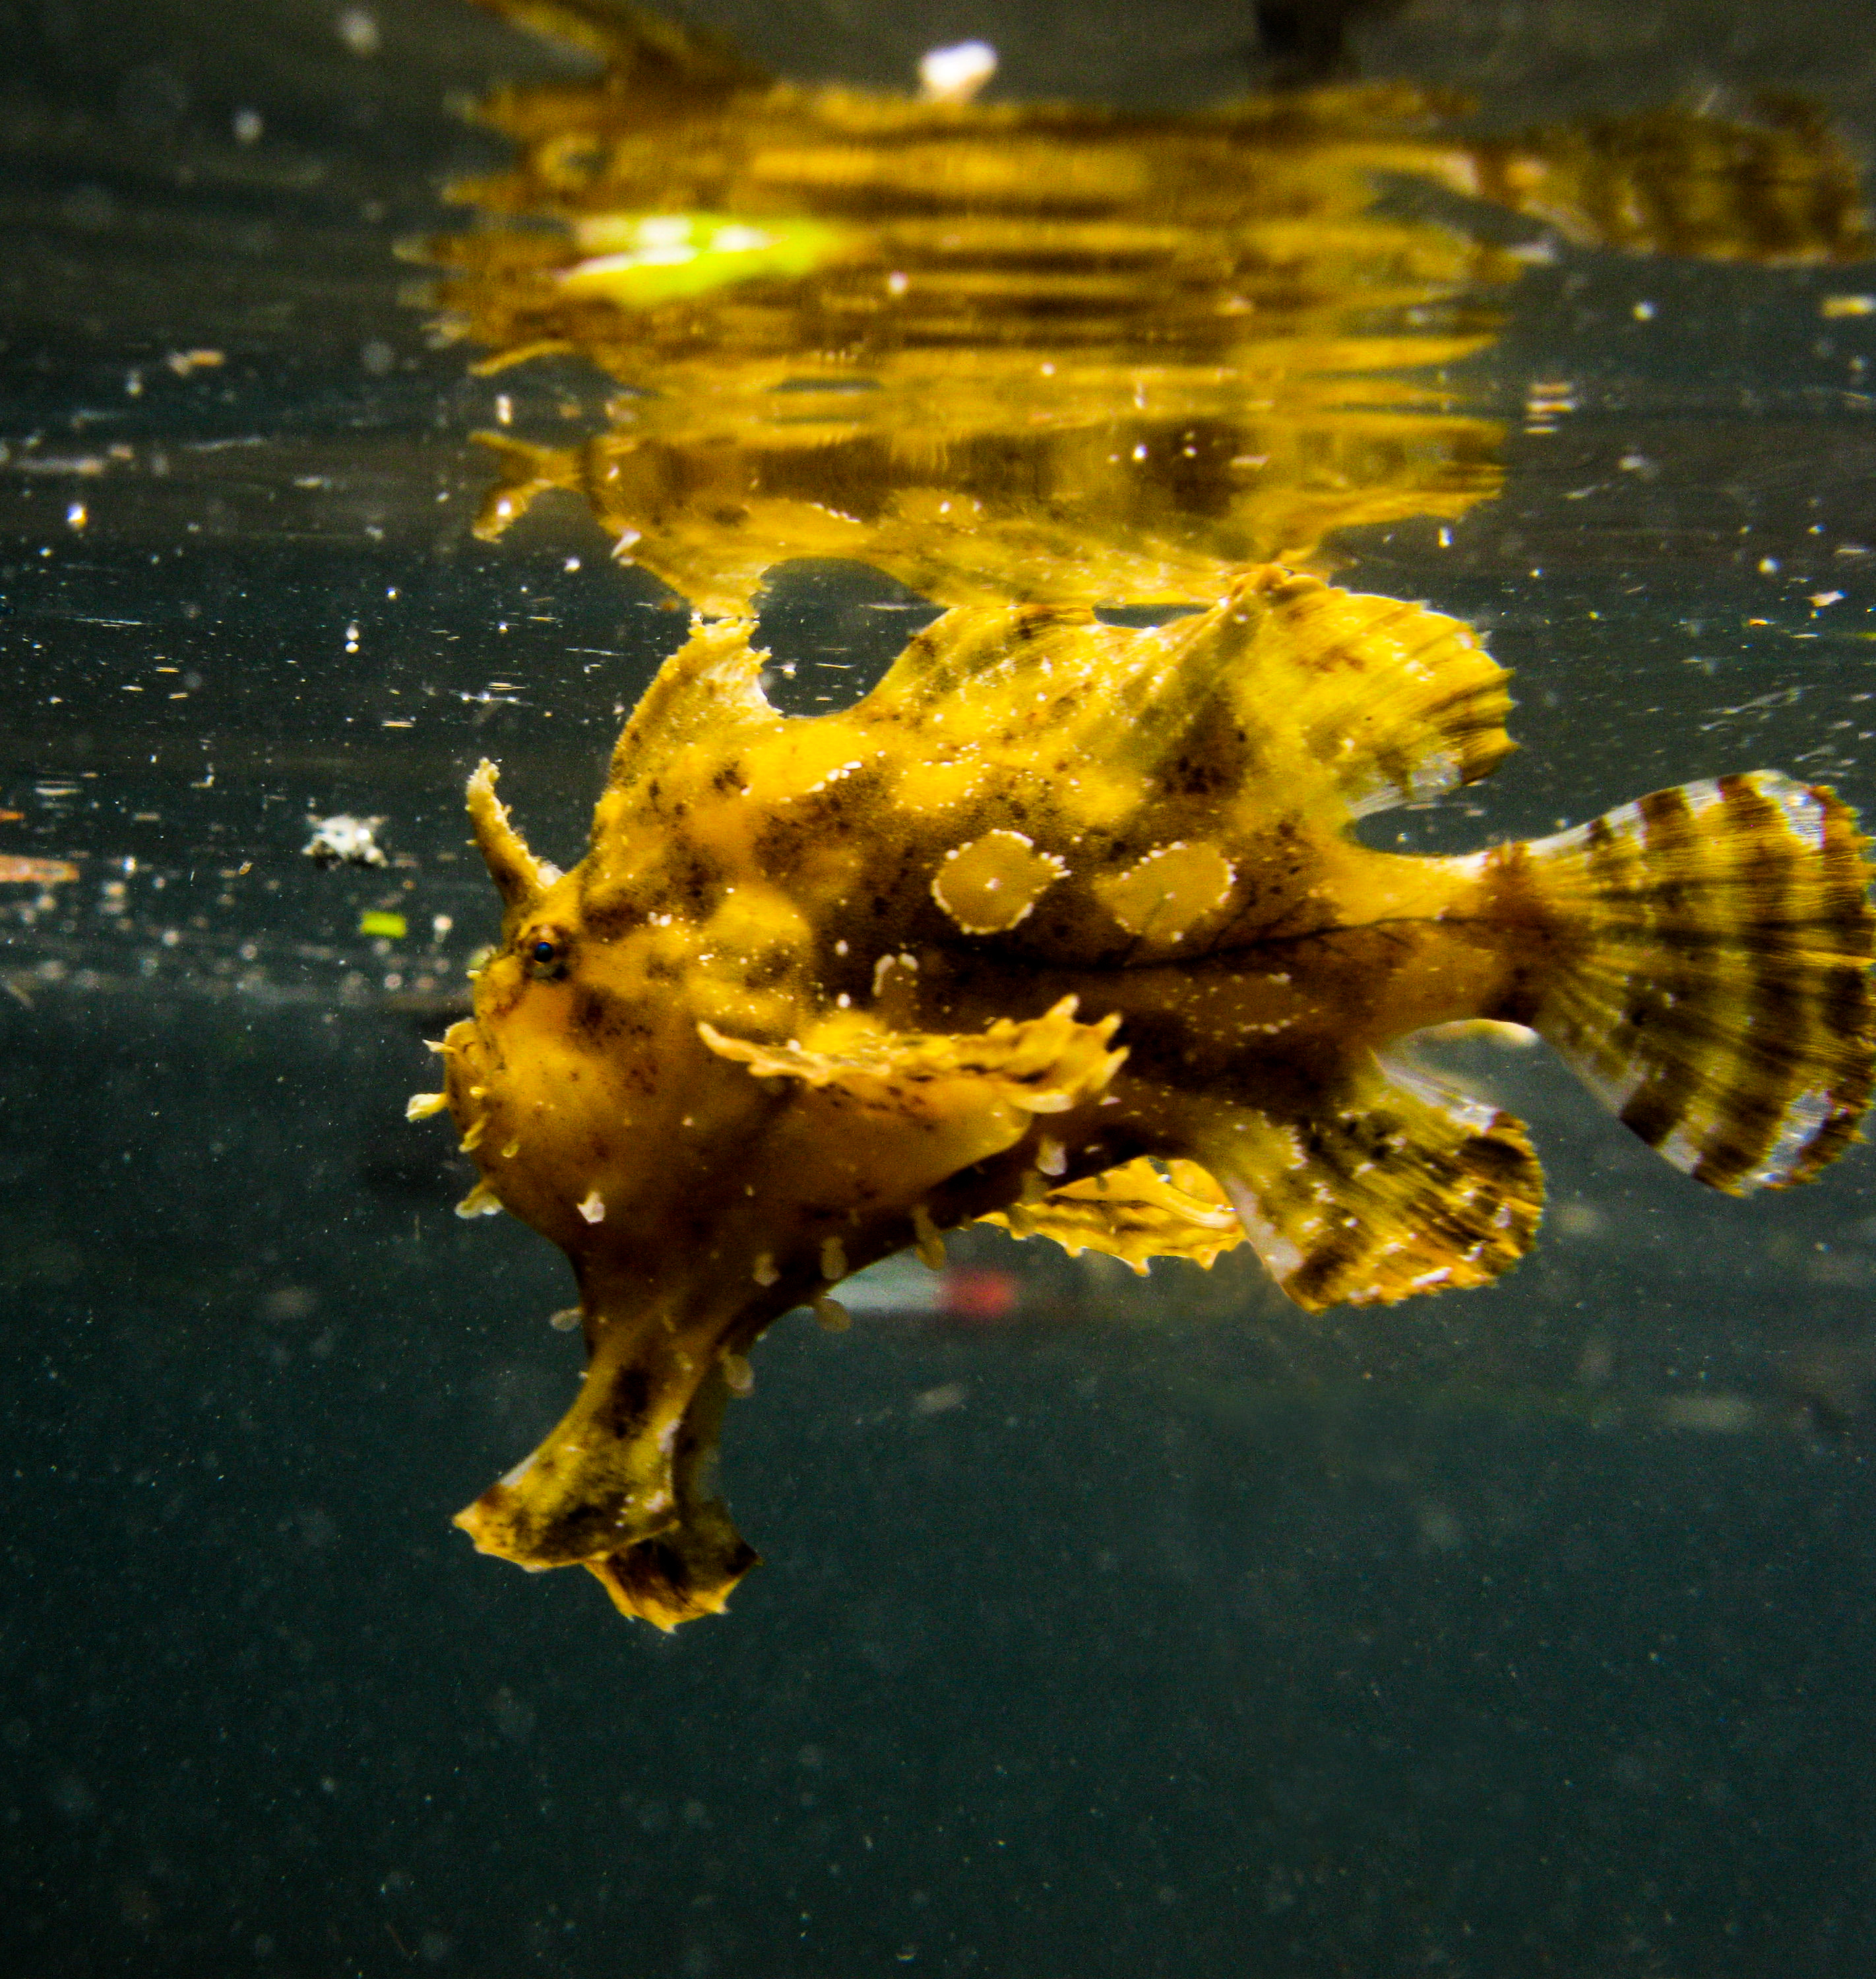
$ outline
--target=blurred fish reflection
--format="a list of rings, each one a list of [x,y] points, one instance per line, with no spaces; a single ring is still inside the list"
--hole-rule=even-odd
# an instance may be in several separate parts
[[[615,547],[707,614],[741,612],[771,565],[798,557],[862,561],[944,605],[998,599],[1141,606],[1211,603],[1245,563],[1311,561],[1334,530],[1418,516],[1450,522],[1499,489],[1499,426],[1465,412],[1447,370],[1490,343],[1496,303],[1530,257],[1467,230],[1487,201],[1580,243],[1762,262],[1853,259],[1870,250],[1852,164],[1829,133],[1801,108],[1770,105],[1744,121],[1674,111],[1479,141],[1456,135],[1463,104],[1400,85],[1355,85],[1245,99],[1194,117],[1125,115],[1082,106],[933,101],[774,81],[718,46],[647,15],[587,5],[486,0],[498,12],[583,44],[605,63],[596,81],[501,91],[479,113],[518,147],[511,170],[453,188],[483,224],[424,244],[441,334],[481,347],[485,374],[550,354],[584,357],[619,383],[605,429],[569,447],[483,433],[501,466],[478,528],[496,537],[549,489],[578,493]],[[1382,208],[1377,191],[1407,181],[1435,191],[1440,220]]]

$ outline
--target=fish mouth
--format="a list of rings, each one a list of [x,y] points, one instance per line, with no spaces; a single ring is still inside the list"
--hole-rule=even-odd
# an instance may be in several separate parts
[[[580,1394],[567,1415],[535,1452],[454,1518],[478,1549],[535,1572],[561,1566],[583,1565],[598,1579],[619,1610],[664,1629],[724,1607],[730,1593],[760,1557],[737,1531],[711,1482],[723,1416],[731,1391],[718,1351],[688,1350],[655,1313],[635,1324],[615,1322],[600,1328]]]

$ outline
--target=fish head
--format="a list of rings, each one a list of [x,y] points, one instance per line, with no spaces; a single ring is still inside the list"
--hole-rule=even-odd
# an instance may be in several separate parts
[[[472,1012],[444,1038],[447,1104],[479,1175],[460,1213],[505,1209],[558,1244],[575,1270],[589,1358],[585,1382],[568,1416],[543,1445],[458,1517],[479,1547],[532,1568],[578,1563],[591,1568],[622,1610],[666,1626],[717,1609],[756,1557],[709,1491],[708,1473],[728,1396],[747,1378],[741,1353],[767,1324],[809,1292],[820,1262],[805,1242],[790,1244],[803,1207],[757,1194],[765,1118],[779,1106],[774,1086],[711,1049],[699,1032],[701,1012],[727,1017],[721,955],[708,946],[714,916],[592,910],[590,862],[562,875],[532,856],[493,796],[493,772],[484,765],[469,792],[478,840],[505,905],[502,941],[476,973]],[[767,1254],[808,1250],[785,1285]]]
[[[1115,1021],[1079,1022],[1071,997],[1041,1016],[956,1036],[897,1027],[890,998],[863,1009],[830,986],[820,965],[843,888],[778,885],[718,832],[708,884],[660,837],[602,800],[592,850],[565,876],[532,857],[496,801],[486,767],[469,792],[479,841],[505,903],[502,942],[477,973],[472,1013],[445,1038],[447,1103],[480,1176],[462,1210],[506,1209],[560,1245],[575,1270],[589,1360],[579,1398],[544,1445],[459,1517],[479,1546],[531,1567],[580,1563],[598,1575],[622,1609],[668,1626],[718,1606],[753,1557],[704,1483],[725,1399],[750,1386],[747,1348],[782,1313],[824,1300],[850,1271],[1013,1198],[1040,1157],[1045,1135],[1096,1106],[1124,1054],[1109,1048]],[[634,847],[655,843],[661,857],[635,869]]]
[[[814,933],[802,906],[751,873],[718,871],[706,883],[665,865],[621,883],[618,840],[651,834],[602,829],[589,856],[565,875],[533,857],[492,796],[493,771],[485,766],[471,786],[470,807],[481,848],[505,903],[502,941],[477,973],[472,1014],[446,1039],[449,1106],[478,1165],[486,1195],[559,1244],[594,1298],[593,1324],[651,1300],[721,1305],[722,1288],[704,1282],[727,1270],[746,1285],[761,1252],[791,1248],[779,1223],[807,1213],[797,1178],[777,1176],[767,1145],[774,1116],[789,1096],[708,1042],[712,1034],[781,1043],[813,1027],[826,1001],[814,972]]]

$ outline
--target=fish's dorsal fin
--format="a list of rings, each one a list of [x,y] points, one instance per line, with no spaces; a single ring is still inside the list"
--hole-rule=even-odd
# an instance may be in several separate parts
[[[628,721],[615,746],[608,775],[608,794],[628,794],[701,742],[724,747],[744,731],[776,727],[786,719],[771,707],[761,691],[761,675],[766,655],[751,645],[754,622],[737,617],[708,621],[694,616],[688,641],[666,660]],[[601,834],[596,819],[595,842]]]
[[[1113,784],[1117,811],[1160,812],[1169,831],[1203,817],[1225,833],[1257,828],[1270,812],[1275,785],[1286,802],[1323,807],[1327,824],[1440,794],[1487,774],[1515,746],[1505,729],[1508,677],[1463,622],[1414,603],[1347,592],[1278,564],[1245,570],[1213,608],[1139,631],[1107,625],[1081,607],[959,607],[913,639],[874,691],[852,711],[857,722],[917,729],[940,751],[968,740],[998,748],[1019,775],[1052,740]]]
[[[668,20],[649,8],[617,0],[477,0],[486,8],[539,35],[570,44],[606,64],[609,87],[621,94],[628,88],[639,101],[672,96],[708,102],[762,88],[770,81],[765,72],[738,53],[727,37]],[[492,122],[509,104],[525,103],[523,92],[507,90],[484,114]]]
[[[1192,1113],[1194,1150],[1221,1183],[1253,1245],[1285,1294],[1309,1311],[1340,1304],[1388,1303],[1420,1293],[1486,1284],[1521,1258],[1533,1241],[1542,1211],[1543,1174],[1521,1123],[1503,1111],[1369,1058],[1347,1066],[1306,1113],[1282,1119],[1251,1107],[1218,1101]]]
[[[1257,665],[1246,683],[1250,692],[1280,691],[1306,751],[1330,772],[1340,795],[1356,817],[1440,795],[1487,775],[1516,746],[1503,726],[1510,707],[1507,673],[1487,654],[1470,625],[1420,604],[1342,590],[1311,575],[1269,566],[1252,580],[1269,614],[1260,629]]]
[[[1077,605],[972,605],[953,607],[911,639],[858,711],[872,717],[917,721],[956,697],[979,698],[996,685],[1053,673],[1059,665],[1066,675],[1082,675],[1112,662],[1110,651],[1127,643],[1125,632],[1102,625],[1089,608]]]

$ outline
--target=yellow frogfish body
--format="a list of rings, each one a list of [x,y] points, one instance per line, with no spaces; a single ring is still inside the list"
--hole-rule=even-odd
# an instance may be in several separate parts
[[[1243,572],[1212,609],[1142,631],[1108,626],[1082,608],[960,606],[933,622],[857,705],[810,718],[771,708],[744,619],[701,625],[661,671],[621,737],[584,860],[562,876],[530,854],[480,767],[469,787],[476,836],[505,904],[502,946],[477,977],[473,1013],[443,1040],[447,1094],[413,1099],[413,1115],[449,1109],[481,1172],[463,1213],[502,1207],[554,1239],[573,1262],[590,1359],[578,1399],[539,1450],[459,1517],[479,1546],[531,1568],[584,1564],[625,1610],[665,1626],[718,1608],[754,1559],[705,1477],[727,1396],[748,1386],[750,1346],[784,1311],[810,1304],[837,1323],[840,1281],[882,1256],[977,1220],[1125,1258],[1211,1259],[1248,1241],[1291,1298],[1309,1309],[1487,1282],[1530,1247],[1541,1212],[1542,1175],[1520,1124],[1390,1056],[1414,1032],[1468,1019],[1530,1026],[1563,1054],[1633,1130],[1695,1178],[1730,1192],[1806,1180],[1851,1141],[1872,1087],[1870,876],[1853,816],[1831,792],[1763,771],[1666,790],[1556,837],[1451,858],[1389,855],[1354,839],[1354,820],[1483,777],[1507,753],[1506,675],[1460,622],[1268,565]]]

